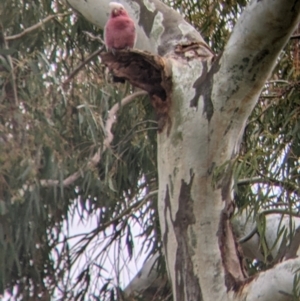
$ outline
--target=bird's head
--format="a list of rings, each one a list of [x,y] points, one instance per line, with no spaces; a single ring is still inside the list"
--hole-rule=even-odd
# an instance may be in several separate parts
[[[117,2],[111,2],[110,1],[109,6],[111,10],[111,16],[113,17],[122,16],[120,15],[126,16],[128,15],[123,5]]]

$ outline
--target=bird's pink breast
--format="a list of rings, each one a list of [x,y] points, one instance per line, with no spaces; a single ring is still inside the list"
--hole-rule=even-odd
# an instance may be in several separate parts
[[[135,41],[135,26],[133,21],[127,16],[116,16],[118,17],[110,18],[108,21],[105,28],[105,41],[107,48],[120,49],[129,48],[133,48]]]

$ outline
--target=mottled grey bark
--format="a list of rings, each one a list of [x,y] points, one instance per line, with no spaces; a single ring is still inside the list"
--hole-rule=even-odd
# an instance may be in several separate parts
[[[276,0],[252,1],[245,10],[236,25],[223,53],[215,57],[198,33],[175,12],[158,1],[122,1],[138,26],[138,49],[151,51],[152,55],[138,51],[121,52],[115,58],[108,54],[101,57],[113,73],[148,91],[155,109],[160,119],[160,130],[158,134],[158,156],[159,196],[158,209],[169,278],[172,285],[174,300],[180,301],[219,300],[257,300],[258,296],[263,296],[263,300],[284,300],[292,295],[293,269],[299,266],[299,259],[292,259],[279,264],[269,271],[260,273],[254,281],[246,276],[242,263],[242,254],[233,234],[230,219],[234,210],[231,179],[231,162],[236,156],[247,119],[256,103],[263,86],[274,66],[277,57],[299,20],[300,2],[292,0]],[[107,6],[107,1],[86,0],[68,0],[69,4],[93,22],[103,27],[107,15],[103,11]],[[135,57],[149,72],[157,77],[149,77],[148,81],[158,83],[155,89],[136,77]],[[103,19],[99,22],[93,11],[97,5],[101,6]],[[284,280],[276,274],[282,273]]]

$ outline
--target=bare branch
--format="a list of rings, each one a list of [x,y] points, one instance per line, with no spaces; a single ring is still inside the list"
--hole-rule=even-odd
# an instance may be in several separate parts
[[[101,48],[95,51],[90,55],[73,70],[66,80],[62,83],[63,87],[66,87],[67,83],[68,85],[72,79],[77,75],[79,71],[95,57],[101,53],[105,48],[104,42],[101,38],[100,36],[96,36],[91,33],[87,32],[88,31],[83,31],[83,33],[87,35],[91,40],[96,40],[100,42],[102,46]]]
[[[66,87],[66,85],[68,85],[72,79],[76,76],[83,67],[87,64],[95,57],[101,53],[105,48],[105,46],[102,46],[101,48],[95,51],[90,55],[74,69],[68,77],[62,84],[65,89]]]
[[[109,147],[113,139],[113,135],[111,132],[112,125],[116,122],[116,118],[115,116],[119,109],[124,106],[131,102],[134,99],[139,96],[147,95],[147,92],[143,91],[139,91],[126,97],[119,103],[117,103],[113,106],[109,112],[108,118],[107,119],[106,126],[105,128],[107,137],[106,138],[104,141],[104,145],[107,147]]]
[[[69,13],[66,13],[62,14],[50,15],[45,18],[36,24],[30,27],[25,29],[25,30],[18,34],[11,36],[5,37],[6,41],[10,41],[15,40],[21,38],[27,34],[37,29],[47,22],[53,19],[54,18],[59,17],[63,17],[71,14]]]
[[[279,187],[282,187],[288,191],[292,193],[294,193],[298,194],[298,192],[299,188],[297,187],[292,183],[286,180],[279,180],[269,177],[267,177],[262,174],[261,173],[261,177],[258,177],[246,178],[238,180],[237,184],[240,185],[244,185],[260,183],[267,184]],[[256,172],[260,174],[258,171]]]
[[[62,184],[64,188],[65,187],[68,186],[74,182],[80,177],[81,173],[82,172],[78,171],[73,174],[65,179]],[[59,181],[57,180],[51,180],[46,179],[48,180],[41,180],[40,182],[43,187],[50,187],[59,185]]]
[[[255,235],[258,231],[257,226],[255,226],[249,233],[239,239],[238,242],[241,244],[247,241],[253,237],[253,235]]]
[[[101,158],[101,154],[109,147],[113,139],[113,135],[111,132],[112,125],[116,122],[116,114],[120,108],[128,104],[132,101],[138,96],[147,95],[147,92],[143,91],[138,91],[122,99],[120,103],[113,104],[115,105],[109,110],[109,114],[106,123],[105,128],[107,135],[103,143],[103,149],[99,148],[90,161],[88,162],[87,167],[90,168],[95,167],[99,163]],[[64,187],[68,186],[76,181],[82,173],[82,169],[74,173],[65,179],[62,184]],[[41,180],[40,182],[43,187],[50,187],[59,185],[59,180]]]
[[[149,198],[153,196],[158,194],[158,190],[154,190],[154,191],[149,192],[141,201],[132,205],[126,209],[116,217],[110,221],[106,223],[102,226],[100,228],[100,232],[102,231],[109,226],[116,223],[125,216],[131,213],[134,213],[144,205],[146,204]],[[98,234],[99,232],[99,227],[98,229]]]
[[[264,216],[277,214],[294,216],[295,217],[299,218],[300,216],[297,212],[290,211],[273,208],[274,209],[265,210],[259,213],[259,216],[265,215]],[[253,237],[254,234],[258,233],[258,229],[256,225],[255,226],[249,233],[248,233],[244,236],[238,239],[239,244],[240,243],[244,243]],[[298,227],[296,231],[297,237],[296,239],[295,237],[295,242],[293,242],[293,246],[289,247],[291,248],[290,254],[294,254],[293,252],[297,245],[300,238],[300,230]],[[285,255],[288,256],[288,255],[289,254]],[[299,235],[299,239],[298,237]]]
[[[274,208],[272,209],[264,210],[264,211],[260,213],[265,215],[276,214],[283,214],[292,216],[300,218],[300,214],[294,211],[290,211],[284,210]]]
[[[96,36],[91,33],[87,31],[83,31],[83,33],[87,35],[90,39],[94,41],[95,40],[99,41],[103,46],[105,44],[102,38],[98,35]]]
[[[146,194],[142,200],[132,205],[126,209],[116,217],[109,221],[97,227],[92,231],[88,234],[88,237],[84,237],[78,241],[75,245],[75,247],[86,241],[86,242],[82,247],[76,257],[72,260],[75,262],[79,256],[78,255],[84,251],[95,237],[101,232],[105,230],[108,227],[119,222],[122,218],[129,214],[133,214],[135,212],[148,202],[148,199],[153,196],[158,194],[158,190],[150,191],[147,195]]]

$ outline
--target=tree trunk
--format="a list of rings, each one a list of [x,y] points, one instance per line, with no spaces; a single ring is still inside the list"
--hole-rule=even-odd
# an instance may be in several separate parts
[[[242,254],[232,231],[230,220],[234,210],[231,168],[239,148],[241,138],[248,117],[256,103],[265,82],[273,68],[277,58],[299,20],[300,1],[284,0],[254,1],[250,3],[240,18],[221,56],[214,56],[198,34],[174,12],[157,1],[151,2],[151,7],[138,2],[140,11],[128,3],[127,7],[144,16],[136,21],[140,26],[138,31],[142,41],[147,36],[152,41],[141,46],[141,50],[150,50],[155,54],[151,58],[149,53],[141,54],[135,51],[123,53],[114,57],[110,55],[102,57],[113,73],[148,91],[161,122],[161,128],[158,134],[159,216],[165,254],[169,276],[172,285],[174,300],[180,301],[219,300],[256,300],[260,297],[264,300],[285,300],[291,297],[293,286],[293,269],[299,266],[299,259],[293,259],[282,263],[256,277],[255,281],[247,276],[242,263]],[[149,63],[146,68],[157,71],[150,73],[160,76],[156,84],[161,88],[145,87],[144,78],[138,82],[133,66],[136,59]],[[143,20],[149,20],[150,15],[154,23],[143,26]],[[75,0],[69,0],[72,6],[79,10]],[[155,26],[163,30],[159,35],[155,30]],[[285,276],[284,280],[276,276],[279,272]],[[82,13],[88,17],[87,12],[82,9]]]

